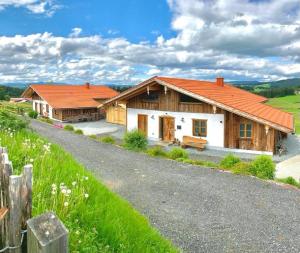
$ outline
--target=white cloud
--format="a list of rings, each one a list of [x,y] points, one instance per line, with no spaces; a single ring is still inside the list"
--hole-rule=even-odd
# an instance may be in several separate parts
[[[193,78],[206,79],[213,79],[218,75],[222,75],[228,80],[252,79],[265,80],[272,80],[300,76],[300,0],[271,0],[258,3],[253,1],[243,0],[226,1],[222,0],[209,1],[203,0],[168,0],[173,15],[172,26],[177,33],[176,37],[166,38],[158,34],[155,43],[146,42],[132,43],[123,37],[109,38],[98,36],[83,36],[81,28],[74,28],[68,37],[60,37],[47,33],[8,37],[4,36],[0,37],[0,81],[4,82],[13,80],[27,82],[52,80],[58,82],[72,82],[81,83],[88,80],[95,83],[133,83],[154,75],[170,75]],[[28,3],[37,2],[28,0]]]
[[[18,8],[22,7],[28,9],[31,13],[36,14],[43,14],[47,16],[52,16],[55,12],[57,9],[61,8],[61,5],[56,4],[53,0],[0,0],[0,10],[3,10],[8,7],[11,6]]]
[[[79,36],[82,32],[82,29],[78,27],[74,27],[76,28],[73,28],[69,36],[70,37],[74,37],[74,38]]]

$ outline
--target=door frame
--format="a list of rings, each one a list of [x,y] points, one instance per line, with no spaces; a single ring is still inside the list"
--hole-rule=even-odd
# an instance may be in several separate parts
[[[167,142],[171,142],[175,140],[175,117],[168,115],[161,115],[163,116],[159,116],[159,138],[163,141]],[[173,139],[171,140],[164,140],[164,119],[166,118],[170,118],[174,120],[174,126],[173,130],[174,128]]]
[[[144,133],[147,138],[148,136],[148,115],[146,114],[137,114],[137,127],[140,132],[139,123],[139,116],[145,117],[146,119],[145,133]]]

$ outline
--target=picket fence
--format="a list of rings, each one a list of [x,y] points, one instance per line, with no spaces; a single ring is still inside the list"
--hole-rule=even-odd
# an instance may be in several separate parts
[[[4,252],[5,253],[51,253],[55,252],[60,253],[64,253],[68,252],[68,232],[60,220],[56,217],[54,213],[50,212],[41,215],[37,217],[31,218],[32,214],[32,165],[25,165],[21,174],[22,175],[13,175],[13,167],[5,148],[0,147],[0,253]]]

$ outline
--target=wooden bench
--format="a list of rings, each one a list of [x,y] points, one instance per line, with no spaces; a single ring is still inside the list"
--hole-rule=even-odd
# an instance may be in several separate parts
[[[199,150],[204,150],[205,148],[206,143],[207,145],[207,141],[204,139],[188,136],[183,136],[183,141],[182,139],[181,147],[184,148],[188,146],[197,148]]]

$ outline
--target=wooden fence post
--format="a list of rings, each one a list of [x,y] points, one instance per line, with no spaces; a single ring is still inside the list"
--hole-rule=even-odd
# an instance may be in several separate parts
[[[0,190],[1,198],[0,207],[5,208],[9,207],[9,178],[12,174],[12,165],[8,158],[7,152],[5,148],[2,148],[1,160],[0,167],[0,186],[1,184]],[[0,224],[1,239],[1,243],[2,247],[8,245],[9,241],[8,235],[7,233],[9,226],[9,220],[7,216],[6,215]]]
[[[21,224],[22,220],[21,217],[22,213],[21,204],[21,196],[20,194],[22,182],[22,176],[16,176],[14,175],[9,177],[9,210],[8,221],[9,219],[8,226],[9,224],[8,231],[9,231],[8,238],[9,240],[8,245],[11,247],[17,247],[14,249],[9,249],[9,253],[21,253]]]
[[[53,212],[49,212],[36,217],[35,217],[27,221],[27,249],[29,253],[68,253],[68,232],[64,225],[56,216]]]
[[[26,165],[23,170],[22,177],[21,199],[22,217],[22,229],[26,229],[26,222],[31,218],[32,210],[32,165]]]

